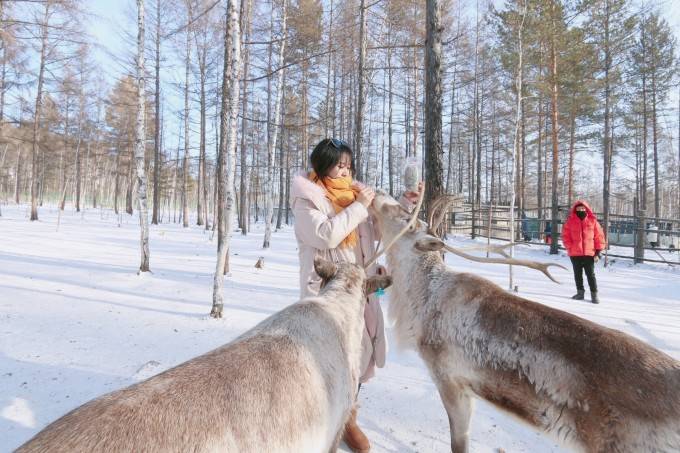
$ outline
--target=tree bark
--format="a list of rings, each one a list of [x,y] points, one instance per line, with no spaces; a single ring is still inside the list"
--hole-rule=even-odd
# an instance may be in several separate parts
[[[658,142],[657,127],[657,112],[656,89],[656,77],[653,70],[651,78],[652,116],[652,130],[653,152],[654,176],[654,214],[657,223],[660,216],[660,197],[659,174]]]
[[[442,88],[441,55],[442,47],[441,36],[442,32],[441,17],[441,6],[439,0],[426,0],[426,38],[425,57],[426,77],[425,100],[425,134],[426,192],[425,196],[426,208],[429,217],[433,201],[444,193],[442,160],[443,156],[442,129]],[[445,222],[443,222],[436,233],[442,237]]]
[[[391,196],[394,197],[395,193],[394,174],[394,167],[392,146],[393,140],[393,82],[391,65],[392,51],[389,47],[387,50],[387,62],[388,70],[387,68],[388,86],[388,145],[387,149],[388,157],[388,168],[389,190]],[[388,43],[391,44],[391,26],[388,29]]]
[[[39,182],[38,178],[39,166],[39,154],[40,124],[42,112],[42,95],[44,80],[44,75],[46,64],[46,55],[47,51],[49,27],[48,22],[51,3],[46,1],[44,8],[43,20],[41,26],[41,45],[36,99],[35,104],[32,139],[32,156],[31,179],[31,210],[30,221],[38,220],[38,210]]]
[[[241,169],[240,178],[240,198],[239,209],[240,229],[242,235],[247,235],[248,231],[248,172],[246,142],[247,132],[248,93],[247,88],[247,83],[244,82],[242,92],[242,112],[243,110],[240,153],[240,165]],[[241,8],[246,8],[243,14],[246,29],[244,41],[249,41],[251,33],[251,28],[250,13],[252,0],[247,0],[247,2],[241,4]],[[243,53],[243,68],[244,76],[247,80],[249,72],[249,58],[250,54],[247,46],[244,46]]]
[[[136,166],[137,190],[137,196],[140,225],[140,231],[141,259],[139,272],[150,272],[149,261],[150,256],[149,245],[149,229],[147,199],[147,182],[145,170],[145,143],[146,139],[145,120],[145,71],[144,42],[145,37],[144,18],[144,0],[137,0],[138,12],[137,66],[137,110],[134,151]]]
[[[282,36],[279,48],[277,67],[282,69],[277,72],[276,93],[274,104],[274,113],[271,126],[272,132],[269,137],[268,148],[267,175],[266,186],[268,189],[265,194],[265,233],[262,247],[266,249],[270,247],[272,228],[274,197],[275,163],[275,153],[278,131],[281,123],[280,118],[282,93],[283,87],[285,42],[287,38],[287,0],[282,0],[282,9],[281,32]]]
[[[558,132],[559,125],[558,110],[558,71],[556,45],[557,34],[556,23],[556,0],[552,0],[551,5],[552,30],[551,37],[551,82],[552,88],[551,92],[552,144],[552,176],[551,217],[551,239],[550,254],[557,254],[559,241],[557,240],[558,234],[559,206],[558,181],[559,161]]]
[[[359,13],[360,19],[360,25],[359,34],[360,46],[358,68],[357,98],[356,99],[357,104],[355,115],[354,142],[354,150],[355,170],[357,179],[363,180],[362,153],[363,127],[363,119],[365,103],[365,70],[367,47],[367,33],[366,0],[360,0],[360,9]]]
[[[568,195],[567,204],[570,205],[573,201],[573,184],[574,162],[575,147],[576,117],[576,101],[575,96],[572,100],[572,104],[570,112],[570,129],[569,150],[568,157],[569,155],[568,172]]]
[[[160,52],[160,46],[161,34],[160,30],[161,14],[161,0],[156,0],[156,24],[155,47],[155,95],[154,100],[155,104],[154,143],[154,182],[153,193],[152,224],[157,225],[159,222],[160,200],[160,177],[161,173],[160,146]]]
[[[612,63],[611,59],[609,18],[610,14],[610,5],[609,0],[605,0],[604,45],[604,93],[605,101],[604,124],[603,152],[603,229],[606,237],[608,236],[609,226],[610,192],[610,176],[611,158],[610,153],[611,149],[610,144],[610,120],[611,114],[610,110],[611,98],[611,89],[610,72]],[[607,265],[606,254],[605,256],[605,265]]]
[[[193,15],[191,0],[186,0],[187,12],[186,47],[185,74],[184,107],[184,152],[182,166],[183,170],[182,189],[182,208],[183,228],[189,228],[189,211],[188,204],[189,192],[188,188],[189,182],[189,150],[190,146],[189,95],[189,91],[191,52],[191,34]]]
[[[240,48],[240,28],[237,13],[236,0],[228,0],[226,22],[224,67],[222,77],[222,85],[221,100],[222,108],[220,116],[220,146],[218,162],[218,246],[213,291],[213,302],[210,316],[214,318],[221,318],[223,311],[223,284],[234,213],[235,146],[236,142],[236,131],[238,122],[239,84],[241,73]]]

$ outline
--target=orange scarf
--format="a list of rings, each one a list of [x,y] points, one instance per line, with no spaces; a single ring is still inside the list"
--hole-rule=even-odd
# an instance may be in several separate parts
[[[356,200],[356,195],[360,191],[352,186],[353,182],[351,176],[343,178],[331,178],[329,177],[319,178],[313,170],[309,175],[309,179],[324,189],[326,196],[332,204],[335,210],[336,214],[340,212]],[[340,247],[346,247],[353,248],[358,242],[358,233],[356,229],[341,241]]]

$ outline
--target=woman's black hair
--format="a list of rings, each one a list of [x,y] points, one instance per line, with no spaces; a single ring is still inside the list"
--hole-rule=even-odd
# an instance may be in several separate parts
[[[343,153],[350,155],[350,169],[353,174],[354,170],[354,158],[352,150],[347,143],[341,140],[332,138],[328,138],[320,141],[313,150],[310,157],[310,161],[313,169],[318,177],[322,178],[328,175],[331,169],[337,165]]]

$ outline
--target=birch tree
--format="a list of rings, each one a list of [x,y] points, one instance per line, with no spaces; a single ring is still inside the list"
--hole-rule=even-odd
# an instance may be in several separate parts
[[[154,105],[155,111],[154,134],[154,163],[152,224],[158,224],[160,213],[160,181],[161,171],[160,114],[160,66],[161,52],[160,48],[161,40],[161,0],[156,0],[156,10],[155,35],[154,39],[155,51],[154,55],[155,59],[155,63],[154,67],[155,73],[155,88]]]
[[[147,183],[145,169],[145,144],[146,140],[145,117],[145,72],[144,41],[145,37],[144,18],[144,0],[137,0],[138,18],[137,57],[136,61],[137,79],[137,109],[135,135],[134,152],[136,168],[138,209],[140,225],[141,264],[138,272],[150,272],[149,261],[150,257],[149,244],[149,226],[147,202]]]
[[[240,26],[237,14],[237,0],[228,0],[226,16],[224,62],[222,77],[220,125],[220,143],[217,172],[218,184],[218,242],[216,266],[213,289],[213,302],[210,316],[214,318],[221,318],[223,311],[223,285],[234,213],[235,192],[234,194],[236,136],[238,120],[239,88],[239,82],[241,74],[240,45]]]
[[[276,93],[274,100],[274,114],[270,121],[268,127],[272,127],[269,135],[267,157],[267,172],[265,196],[266,196],[265,207],[265,233],[262,247],[266,249],[270,247],[272,228],[274,199],[275,161],[276,143],[280,126],[281,106],[281,94],[283,89],[284,65],[284,58],[285,46],[287,35],[287,0],[282,0],[281,9],[281,35],[277,58]]]

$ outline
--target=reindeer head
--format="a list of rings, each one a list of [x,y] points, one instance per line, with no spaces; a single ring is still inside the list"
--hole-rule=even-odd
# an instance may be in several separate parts
[[[417,218],[424,199],[424,191],[421,192],[415,207],[411,213],[383,191],[378,191],[370,208],[370,212],[376,220],[379,229],[386,244],[381,251],[377,252],[364,268],[371,266],[379,256],[389,249],[399,240],[401,246],[413,247],[416,240],[426,234],[429,230],[428,225]],[[457,201],[459,197],[445,196],[440,200],[436,200],[432,205],[429,221],[431,225],[439,225],[443,219],[446,209],[453,199]]]
[[[385,242],[389,242],[400,234],[408,237],[419,231],[426,231],[426,225],[421,221],[414,217],[417,211],[412,213],[402,206],[393,198],[379,189],[369,209],[369,211],[377,221],[377,225]]]
[[[390,286],[392,282],[391,277],[378,275],[367,278],[363,268],[357,265],[343,262],[336,264],[330,261],[317,257],[314,261],[315,272],[322,278],[321,289],[332,284],[332,286],[345,288],[348,292],[352,292],[356,288],[361,288],[363,294],[368,295],[380,289],[384,289]]]
[[[543,263],[527,260],[520,260],[509,257],[503,250],[506,246],[487,246],[489,251],[503,255],[503,259],[477,257],[466,253],[445,243],[442,239],[437,237],[436,233],[443,221],[450,207],[460,202],[460,197],[455,195],[444,195],[434,200],[430,205],[430,211],[427,224],[417,219],[417,214],[421,206],[423,197],[422,192],[413,214],[411,214],[391,197],[383,192],[377,193],[371,206],[370,211],[377,221],[378,227],[386,243],[385,247],[370,260],[366,268],[374,263],[378,257],[398,241],[403,246],[419,252],[439,252],[445,250],[472,261],[488,263],[508,264],[528,267],[540,271],[553,281],[559,283],[548,271],[548,267],[553,266],[565,269],[562,265],[555,263]]]

